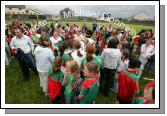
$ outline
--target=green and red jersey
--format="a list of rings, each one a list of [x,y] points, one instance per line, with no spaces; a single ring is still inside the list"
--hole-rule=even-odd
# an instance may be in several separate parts
[[[54,72],[53,73],[53,68],[51,68],[48,73],[48,75],[52,76],[52,77],[55,81],[59,81],[61,84],[63,81],[64,75],[62,71],[61,70],[57,70]]]
[[[131,56],[130,57],[135,60],[139,60],[140,52],[141,51],[137,50],[133,49],[131,52]]]
[[[154,102],[154,99],[152,95],[152,93],[153,95],[152,90],[155,85],[155,80],[152,81],[147,84],[146,85],[145,89],[144,90],[144,96],[140,96],[136,97],[133,101],[133,104],[150,104]]]
[[[152,103],[143,97],[138,97],[133,100],[133,104],[150,104]]]
[[[76,80],[74,76],[70,74],[66,76],[68,77],[65,78],[65,82],[64,87],[65,87],[64,94],[65,96],[70,97],[75,97],[77,93],[77,88],[75,88],[74,89],[73,84],[75,84]]]
[[[97,56],[93,57],[92,61],[96,63],[98,66],[102,67],[102,61],[101,56]],[[81,67],[81,71],[83,71],[85,66],[88,64],[86,63],[88,63],[86,58],[82,60]],[[98,75],[99,77],[100,80],[100,71]]]
[[[96,74],[97,75],[88,76],[84,81],[81,86],[81,90],[79,96],[79,97],[83,97],[84,98],[80,100],[80,104],[92,104],[95,100],[98,93],[99,86],[98,83],[98,75]]]
[[[70,59],[70,55],[67,53],[63,53],[62,58],[62,62],[63,60],[62,65],[64,67],[65,67],[65,63]]]
[[[119,73],[118,80],[118,94],[117,94],[120,100],[124,101],[125,102],[131,102],[131,104],[134,97],[134,95],[138,94],[139,90],[138,83],[138,78],[136,74],[135,76],[135,71],[123,68],[121,72]]]
[[[55,100],[56,97],[61,95],[62,93],[62,85],[61,85],[63,80],[64,74],[63,75],[62,71],[58,70],[54,72],[53,73],[53,69],[51,68],[48,73],[49,74],[48,81],[48,91],[50,96],[50,100],[52,101]]]

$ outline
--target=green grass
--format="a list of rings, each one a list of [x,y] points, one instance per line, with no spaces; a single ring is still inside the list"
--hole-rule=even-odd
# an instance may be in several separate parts
[[[39,77],[36,75],[31,71],[30,80],[28,81],[23,81],[23,77],[17,60],[16,58],[13,58],[11,62],[10,61],[10,65],[5,67],[5,103],[8,104],[49,104],[51,103],[48,96],[46,98],[44,95],[39,85]],[[96,104],[113,104],[116,102],[117,98],[116,94],[115,93],[111,91],[110,97],[104,97],[103,94],[102,90],[100,89],[96,100]],[[139,82],[140,90],[140,95],[144,94],[143,93],[144,88],[147,83],[151,81],[149,81],[143,80],[143,77],[141,77]],[[147,75],[143,76],[149,78],[154,78],[154,71],[152,74]]]

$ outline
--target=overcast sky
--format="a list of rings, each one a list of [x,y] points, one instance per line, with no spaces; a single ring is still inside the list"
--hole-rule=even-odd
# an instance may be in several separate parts
[[[114,18],[119,17],[126,18],[131,16],[137,13],[142,11],[146,11],[151,16],[155,16],[155,7],[152,5],[104,5],[106,6],[102,5],[88,5],[90,6],[82,5],[71,5],[73,6],[66,5],[68,6],[62,5],[48,5],[50,6],[46,5],[27,5],[28,8],[36,8],[40,10],[44,13],[48,13],[53,14],[55,12],[57,12],[67,7],[71,8],[74,12],[89,12],[98,14],[98,11],[101,16],[104,13],[110,13]]]

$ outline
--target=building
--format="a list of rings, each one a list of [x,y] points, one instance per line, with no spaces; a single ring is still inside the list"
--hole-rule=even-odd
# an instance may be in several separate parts
[[[147,12],[143,11],[141,12],[140,12],[132,16],[133,19],[138,20],[147,20],[149,18],[149,14]]]
[[[60,19],[62,20],[66,19],[70,19],[74,17],[74,11],[73,11],[69,8],[67,8],[69,7],[65,8],[60,11],[59,10]]]
[[[44,17],[41,11],[37,9],[32,9],[28,8],[27,9],[25,5],[6,5],[5,8],[5,16],[6,20],[17,19],[21,20],[28,19],[26,20],[31,19],[36,19]]]

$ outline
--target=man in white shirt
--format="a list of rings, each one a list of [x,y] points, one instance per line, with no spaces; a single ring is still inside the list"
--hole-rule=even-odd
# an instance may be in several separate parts
[[[142,63],[142,69],[144,69],[144,67],[150,57],[155,54],[155,49],[153,45],[151,45],[151,41],[149,40],[147,40],[145,44],[141,45],[141,53],[140,60]]]
[[[10,46],[12,50],[12,52],[16,52],[16,56],[19,62],[21,70],[23,74],[24,78],[24,80],[28,80],[29,78],[29,68],[31,68],[37,75],[38,73],[36,69],[35,61],[32,55],[32,53],[34,49],[34,45],[31,39],[27,36],[23,35],[21,30],[20,29],[16,29],[15,32],[16,36],[12,39]]]
[[[114,78],[116,71],[117,67],[119,67],[121,60],[121,53],[119,49],[117,47],[117,41],[115,39],[111,39],[108,44],[108,48],[104,49],[101,56],[102,57],[102,61],[104,69],[104,75],[106,78],[105,86],[104,91],[104,96],[108,97],[109,95],[110,87],[112,87],[114,82]]]

